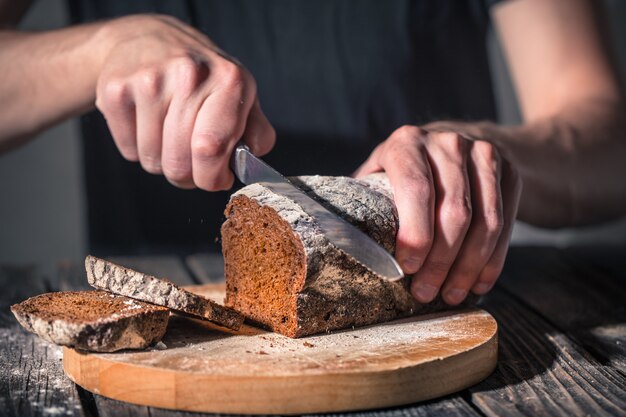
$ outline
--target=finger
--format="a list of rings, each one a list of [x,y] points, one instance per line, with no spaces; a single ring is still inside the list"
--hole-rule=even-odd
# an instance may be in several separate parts
[[[229,168],[230,155],[236,143],[243,135],[250,110],[254,102],[256,94],[254,83],[238,67],[229,69],[221,81],[222,85],[209,95],[202,105],[196,118],[191,140],[192,162],[192,176],[197,187],[209,191],[225,190],[231,187],[234,180],[233,174]],[[230,63],[233,67],[237,65]]]
[[[174,93],[164,121],[162,154],[161,159],[163,172],[169,182],[180,188],[194,188],[192,169],[191,137],[198,112],[204,100],[203,90],[205,86],[204,82],[208,76],[208,68],[205,61],[186,57],[182,57],[172,63],[171,70],[173,76],[169,87],[173,89]]]
[[[129,161],[138,161],[138,156],[136,138],[135,105],[133,101],[131,90],[127,83],[121,80],[110,81],[99,83],[97,90],[96,106],[101,112],[105,118],[109,129],[116,145],[122,156]]]
[[[452,133],[429,136],[428,150],[431,168],[433,172],[436,193],[435,230],[432,247],[419,271],[414,275],[411,287],[412,293],[417,300],[424,303],[432,301],[436,296],[450,269],[459,251],[471,221],[472,212],[469,182],[467,171],[467,150],[468,142],[457,135]]]
[[[410,274],[417,271],[426,257],[432,244],[434,223],[434,189],[431,170],[423,148],[419,142],[422,131],[416,127],[408,126],[396,130],[383,146],[378,151],[380,155],[377,163],[385,170],[392,188],[399,218],[399,228],[396,240],[396,257],[400,263],[405,273]]]
[[[516,169],[508,162],[503,159],[502,166],[502,176],[501,185],[502,189],[503,211],[504,222],[503,229],[497,243],[493,253],[481,273],[472,290],[475,294],[484,294],[492,288],[502,271],[509,245],[514,224],[517,214],[522,188],[522,181]]]
[[[474,284],[493,253],[503,228],[503,217],[502,198],[500,186],[501,169],[500,158],[495,148],[489,143],[482,141],[470,142],[472,148],[468,162],[468,171],[470,180],[473,211],[472,221],[462,246],[445,282],[442,293],[445,302],[452,305],[456,305],[463,301]]]
[[[258,99],[256,99],[250,111],[243,136],[244,143],[250,148],[253,154],[260,156],[267,154],[274,146],[276,139],[276,134],[274,129],[271,125],[262,111],[259,104]]]
[[[139,160],[141,165],[144,170],[152,174],[162,174],[161,158],[162,146],[163,124],[167,108],[167,104],[163,102],[167,99],[162,95],[163,87],[163,82],[162,75],[156,71],[150,70],[138,74],[133,89],[133,93],[136,105],[136,118],[137,148]]]
[[[163,132],[163,136],[162,155],[161,160],[163,173],[169,182],[180,188],[194,188],[192,169],[191,138],[196,117],[198,110],[190,101],[175,97],[171,103],[164,121]]]

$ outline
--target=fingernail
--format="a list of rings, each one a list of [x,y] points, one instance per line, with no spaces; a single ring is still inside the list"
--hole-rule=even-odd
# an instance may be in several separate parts
[[[420,262],[419,259],[415,258],[407,258],[407,259],[403,261],[403,268],[405,273],[409,273],[409,274],[417,272],[420,266]]]
[[[457,304],[464,300],[467,294],[467,291],[458,288],[454,288],[446,292],[445,296],[446,300],[449,304]]]
[[[435,297],[438,291],[438,288],[432,285],[423,283],[421,284],[417,284],[415,291],[415,298],[422,303],[426,303],[432,301]]]
[[[479,294],[483,294],[489,291],[492,285],[491,283],[486,283],[482,282],[484,283],[479,283],[474,286],[474,292],[478,293]]]

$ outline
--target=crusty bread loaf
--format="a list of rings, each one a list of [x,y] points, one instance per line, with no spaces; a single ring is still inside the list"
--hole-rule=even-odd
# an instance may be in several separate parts
[[[227,219],[222,227],[222,248],[225,260],[225,272],[227,285],[226,304],[241,312],[249,319],[275,331],[291,337],[298,337],[326,331],[381,322],[440,307],[440,300],[427,307],[416,302],[410,294],[408,277],[396,282],[385,281],[359,264],[329,242],[320,231],[314,219],[305,213],[300,206],[289,199],[272,191],[268,185],[254,184],[242,189],[232,196],[225,212]],[[394,252],[398,221],[397,213],[386,175],[376,174],[363,180],[340,177],[298,177],[293,179],[312,197],[362,230],[390,252]]]
[[[143,349],[160,340],[164,334],[168,323],[169,309],[145,303],[121,296],[114,295],[103,291],[81,291],[79,292],[57,292],[42,294],[28,299],[11,307],[11,310],[20,324],[28,330],[53,343],[85,350],[100,352],[111,352],[123,349]]]
[[[192,293],[179,287],[170,281],[139,272],[120,266],[108,261],[91,256],[87,256],[85,263],[88,281],[93,287],[172,309],[184,313],[208,320],[224,327],[236,330],[240,328],[244,320],[243,316],[229,308],[220,305],[204,297]]]

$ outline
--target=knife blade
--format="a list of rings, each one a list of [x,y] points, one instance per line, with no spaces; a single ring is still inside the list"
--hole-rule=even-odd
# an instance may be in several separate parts
[[[247,185],[254,183],[262,183],[275,192],[285,196],[301,206],[307,214],[315,218],[326,238],[334,245],[359,263],[385,280],[394,281],[401,279],[404,275],[401,268],[392,255],[362,231],[327,209],[262,160],[253,155],[247,146],[240,143],[234,151],[231,160],[231,168],[239,180]]]

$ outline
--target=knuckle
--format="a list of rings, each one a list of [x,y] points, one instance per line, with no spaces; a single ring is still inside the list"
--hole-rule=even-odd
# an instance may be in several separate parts
[[[440,134],[439,133],[440,142],[448,151],[454,155],[458,155],[463,154],[467,152],[468,146],[468,140],[462,137],[458,134],[453,132],[445,132]]]
[[[233,178],[219,177],[206,178],[200,181],[196,181],[195,185],[202,190],[214,192],[215,191],[220,191],[227,190],[231,187],[233,182]]]
[[[397,138],[398,140],[402,139],[406,139],[413,140],[418,137],[422,134],[422,130],[418,127],[413,125],[403,125],[394,131],[391,137],[393,138]]]
[[[404,238],[402,241],[403,246],[405,247],[408,254],[420,257],[420,255],[426,254],[432,246],[433,241],[432,238],[425,236],[413,236],[415,237]]]
[[[427,262],[426,267],[431,274],[438,277],[445,277],[448,273],[450,269],[451,265],[450,261],[433,259]]]
[[[460,141],[462,139],[457,133],[449,131],[443,131],[441,132],[434,132],[432,135],[436,136],[441,142],[448,143],[456,143]]]
[[[500,163],[500,156],[497,148],[488,142],[482,141],[476,141],[473,145],[481,160],[484,166],[488,167],[490,170],[495,172],[497,170]]]
[[[459,169],[465,170],[467,158],[470,152],[470,142],[466,139],[454,132],[433,132],[427,138],[426,142],[430,153],[434,155],[438,155],[442,160],[452,164]]]
[[[216,132],[208,131],[201,132],[194,136],[191,143],[191,150],[193,156],[202,160],[210,160],[224,156],[228,150],[228,146],[231,141],[228,136],[217,134]]]
[[[202,75],[204,64],[188,56],[185,56],[174,59],[171,63],[172,72],[175,74],[175,80],[176,90],[186,95],[193,93],[202,80]]]
[[[485,141],[474,141],[474,145],[478,151],[486,160],[490,161],[494,161],[499,159],[499,153],[496,147],[490,143]]]
[[[161,71],[153,68],[149,68],[141,71],[137,74],[137,87],[139,92],[143,95],[149,98],[154,98],[159,96],[162,90],[163,83]]]
[[[247,91],[256,94],[256,86],[254,81],[242,67],[230,61],[226,61],[223,65],[221,71],[221,79],[224,86],[234,94],[242,95]]]
[[[143,169],[149,173],[154,174],[158,174],[162,173],[162,169],[161,164],[159,159],[151,156],[144,156],[146,155],[140,157],[140,163]]]
[[[487,235],[490,236],[496,237],[500,235],[504,227],[504,220],[502,214],[499,210],[489,210],[484,216],[484,227]]]
[[[134,162],[138,160],[138,157],[136,148],[129,146],[121,144],[119,141],[115,141],[119,151],[123,158],[129,161]]]
[[[130,94],[130,89],[128,83],[123,79],[111,79],[105,81],[100,85],[99,92],[96,102],[96,106],[100,109],[107,109],[111,106],[118,106],[125,103],[128,99]]]
[[[188,161],[169,159],[164,159],[162,168],[164,174],[168,180],[178,183],[183,183],[191,179],[192,173],[191,165]]]
[[[454,265],[456,266],[451,267],[450,277],[448,279],[448,287],[454,287],[459,288],[468,289],[471,285],[477,278],[477,271],[473,268],[466,265],[460,266]]]
[[[397,236],[397,243],[398,251],[403,253],[401,257],[413,257],[424,258],[428,253],[431,250],[434,240],[432,232],[420,231],[417,225],[412,227],[407,225],[403,227],[401,226]]]
[[[442,211],[441,215],[445,222],[457,227],[462,228],[469,226],[472,218],[472,208],[466,199],[458,199],[451,203],[443,205],[441,209]]]

